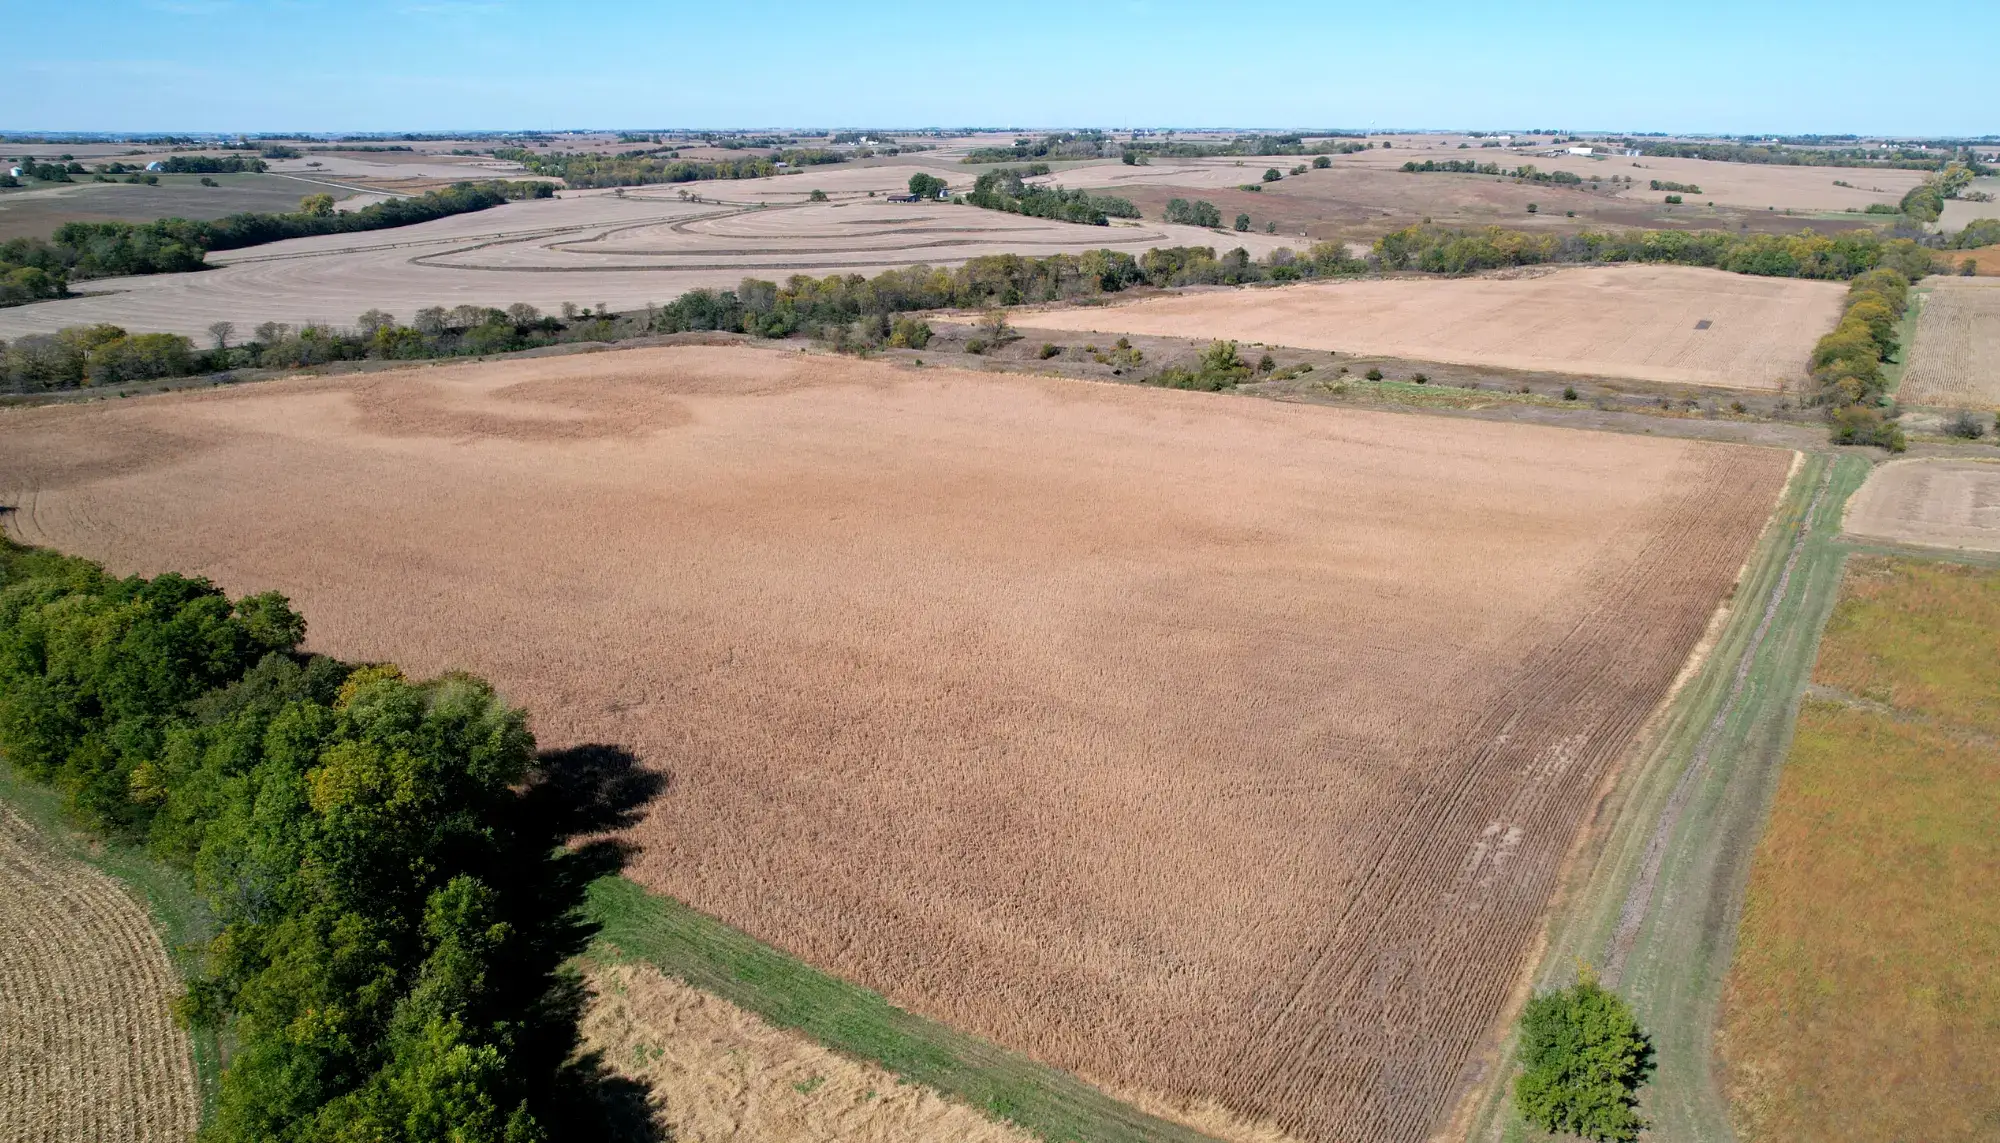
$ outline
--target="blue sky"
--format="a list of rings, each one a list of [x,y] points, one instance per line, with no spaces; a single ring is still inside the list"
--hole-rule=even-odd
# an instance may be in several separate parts
[[[598,127],[1085,125],[1144,126],[1544,127],[1721,132],[2000,133],[2000,106],[1980,58],[2000,39],[2000,0],[1944,0],[1912,10],[1849,2],[1490,3],[1419,0],[1384,3],[1182,3],[1169,0],[813,3],[754,0],[562,3],[513,0],[0,0],[7,45],[0,130],[415,130]]]

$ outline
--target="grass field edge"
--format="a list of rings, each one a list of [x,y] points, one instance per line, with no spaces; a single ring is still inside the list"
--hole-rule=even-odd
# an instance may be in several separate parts
[[[1809,651],[1831,610],[1832,594],[1820,583],[1831,563],[1833,585],[1846,550],[1837,544],[1841,506],[1864,479],[1870,466],[1859,458],[1817,452],[1805,454],[1779,498],[1732,597],[1730,614],[1702,666],[1671,700],[1614,773],[1567,868],[1538,947],[1538,957],[1509,1013],[1492,1066],[1463,1096],[1464,1105],[1433,1139],[1489,1142],[1524,1138],[1524,1124],[1512,1114],[1509,1092],[1517,1040],[1512,1024],[1520,1004],[1533,990],[1566,984],[1579,961],[1595,964],[1615,926],[1659,817],[1701,739],[1730,695],[1731,686],[1792,551],[1798,543],[1815,556],[1779,602],[1781,621],[1757,649],[1752,674],[1762,674],[1757,692],[1726,715],[1722,746],[1740,748],[1744,729],[1777,698],[1786,738],[1811,661],[1775,679],[1769,669],[1772,658],[1797,659],[1800,618],[1810,627]],[[1670,842],[1669,862],[1690,846],[1685,822]],[[1710,786],[1726,781],[1735,768],[1721,765],[1708,776]],[[1757,832],[1768,809],[1768,795],[1754,810]],[[1813,510],[1820,482],[1827,482],[1829,496]],[[1723,947],[1720,969],[1725,972],[1734,929]],[[1712,1033],[1713,1005],[1709,1004],[1702,1040]],[[1704,1067],[1696,1083],[1713,1082],[1713,1068]],[[1719,993],[1722,971],[1716,971],[1710,992]],[[1770,765],[1766,786],[1775,785],[1776,765]],[[1641,946],[1654,934],[1642,930]]]
[[[201,954],[214,931],[213,920],[189,876],[136,847],[99,839],[80,830],[70,821],[59,793],[25,780],[0,757],[0,800],[24,819],[58,854],[75,859],[111,878],[142,905],[179,977],[185,981],[200,968]],[[201,1123],[206,1125],[213,1115],[222,1070],[223,1054],[220,1038],[213,1028],[185,1027],[198,1092]]]
[[[671,897],[652,892],[623,876],[611,875],[592,884],[585,911],[600,930],[591,954],[608,960],[639,961],[835,1051],[926,1086],[997,1121],[1015,1126],[1051,1143],[1217,1143],[1213,1136],[1140,1110],[1076,1076],[897,1007],[881,995],[821,971]]]

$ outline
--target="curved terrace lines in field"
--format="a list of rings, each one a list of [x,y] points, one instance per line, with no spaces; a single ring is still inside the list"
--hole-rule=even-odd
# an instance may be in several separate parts
[[[1134,255],[1164,245],[1224,246],[1215,233],[1197,228],[1161,225],[1098,227],[1038,219],[962,206],[862,199],[802,204],[773,197],[765,207],[741,184],[731,184],[731,202],[681,202],[653,196],[566,192],[560,199],[526,201],[398,229],[391,235],[332,235],[298,239],[215,256],[207,272],[93,280],[85,296],[0,309],[0,338],[53,331],[63,327],[106,321],[132,330],[180,332],[204,341],[209,324],[223,319],[246,331],[265,321],[344,325],[369,308],[404,317],[427,306],[531,304],[550,311],[567,302],[637,310],[697,287],[733,288],[746,276],[877,272],[923,261],[948,266],[982,255],[1076,253],[1104,247]],[[1260,255],[1281,243],[1271,235],[1233,235],[1226,241]],[[763,181],[799,186],[796,178]],[[594,247],[608,239],[617,249]]]

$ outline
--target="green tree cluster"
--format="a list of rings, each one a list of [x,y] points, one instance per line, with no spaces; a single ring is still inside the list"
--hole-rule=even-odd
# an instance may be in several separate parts
[[[1844,280],[1880,266],[1919,276],[1930,271],[1931,252],[1908,239],[1887,239],[1873,230],[1856,230],[1831,236],[1804,229],[1795,235],[1740,234],[1718,231],[1641,230],[1553,235],[1500,228],[1462,229],[1420,225],[1393,232],[1378,240],[1373,250],[1383,268],[1457,274],[1504,267],[1547,263],[1644,262],[1713,267],[1749,275]]]
[[[548,197],[554,190],[547,182],[463,182],[414,196],[391,199],[349,212],[335,212],[329,195],[306,196],[298,212],[282,214],[245,212],[206,222],[171,217],[146,223],[110,222],[71,222],[58,227],[49,240],[19,238],[0,244],[0,264],[35,269],[63,282],[97,277],[180,272],[203,269],[207,251],[235,249],[298,237],[393,228],[489,208],[513,199]]]
[[[652,328],[646,314],[621,317],[589,311],[558,319],[523,303],[503,309],[482,306],[430,307],[419,311],[407,326],[377,309],[362,315],[354,328],[341,329],[311,324],[295,328],[275,321],[258,326],[254,339],[235,345],[226,344],[227,330],[210,349],[197,349],[187,338],[169,334],[132,334],[114,325],[73,326],[48,335],[29,335],[0,345],[0,389],[28,393],[247,369],[288,369],[355,360],[410,360],[499,353],[573,342],[601,342],[642,335]]]
[[[204,1143],[377,1140],[413,1143],[516,1143],[605,1137],[592,1062],[574,1063],[583,987],[562,965],[588,937],[573,911],[596,856],[561,852],[525,720],[478,680],[460,675],[414,684],[391,667],[358,667],[298,651],[305,623],[276,593],[230,600],[202,579],[112,579],[95,565],[0,541],[0,754],[24,777],[55,787],[92,828],[140,844],[188,872],[220,927],[179,1009],[191,1022],[224,1030],[231,1049]]]
[[[1975,249],[2000,243],[2000,219],[1983,218],[1971,221],[1955,236],[1952,245],[1956,249]]]
[[[1623,999],[1602,987],[1587,967],[1575,986],[1534,996],[1526,1006],[1521,1021],[1520,1058],[1525,1069],[1514,1082],[1514,1105],[1529,1122],[1546,1130],[1565,1132],[1606,1143],[1631,1143],[1646,1125],[1637,1110],[1637,1090],[1651,1075],[1652,1045]]]
[[[1655,191],[1667,191],[1672,192],[1698,194],[1703,193],[1698,185],[1655,179],[1650,181],[1650,188]]]
[[[1003,168],[978,175],[972,191],[964,197],[968,204],[988,209],[1090,225],[1108,225],[1109,217],[1139,218],[1139,210],[1128,200],[1116,197],[1091,195],[1088,191],[1026,184],[1024,180],[1033,170]],[[1045,174],[1046,164],[1037,164]]]
[[[1165,222],[1211,228],[1220,228],[1222,224],[1220,211],[1214,204],[1203,200],[1191,201],[1176,197],[1169,200],[1165,209]]]
[[[1252,367],[1238,356],[1238,344],[1234,341],[1215,340],[1203,350],[1192,367],[1169,366],[1147,379],[1147,383],[1168,388],[1213,392],[1231,390],[1252,375]]]
[[[594,188],[648,185],[770,177],[784,169],[847,162],[848,154],[819,148],[795,148],[776,151],[769,155],[714,161],[685,160],[664,148],[608,155],[586,152],[543,153],[523,148],[499,148],[493,152],[496,158],[516,162],[535,174],[560,178],[571,188]]]

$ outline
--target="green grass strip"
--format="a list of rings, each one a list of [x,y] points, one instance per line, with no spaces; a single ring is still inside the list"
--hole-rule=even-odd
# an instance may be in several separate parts
[[[1600,964],[1643,863],[1645,850],[1673,790],[1720,711],[1724,715],[1706,764],[1673,832],[1638,938],[1623,968],[1619,988],[1655,1041],[1658,1070],[1642,1097],[1654,1138],[1727,1143],[1734,1135],[1712,1065],[1713,1032],[1751,858],[1765,821],[1822,630],[1833,605],[1847,548],[1838,541],[1842,506],[1871,468],[1862,457],[1811,454],[1788,488],[1740,583],[1732,613],[1702,669],[1677,696],[1658,729],[1628,762],[1600,818],[1613,823],[1582,860],[1550,922],[1549,943],[1534,978],[1537,989],[1559,987],[1574,977],[1577,962]],[[1514,1071],[1511,1039],[1505,1047],[1497,1083],[1476,1111],[1472,1139],[1514,1141],[1540,1138],[1512,1109],[1507,1089]],[[1794,547],[1803,536],[1799,559],[1762,644],[1750,647]],[[1751,656],[1746,685],[1727,706],[1744,656]],[[1827,493],[1807,516],[1824,479]]]
[[[834,1050],[878,1065],[910,1081],[920,1083],[1053,1143],[1212,1143],[1209,1137],[1186,1127],[1145,1114],[1068,1074],[894,1006],[880,995],[817,970],[733,928],[616,875],[592,884],[587,907],[607,955],[638,960],[754,1013],[777,1027],[796,1030]]]
[[[0,761],[0,799],[28,822],[57,853],[76,859],[119,881],[145,905],[174,965],[184,979],[200,967],[201,954],[216,930],[208,909],[187,874],[152,857],[140,848],[107,841],[79,830],[68,821],[60,793],[28,782]],[[222,1066],[222,1051],[214,1029],[188,1029],[192,1061],[197,1079],[202,1122],[207,1124],[213,1113]]]

